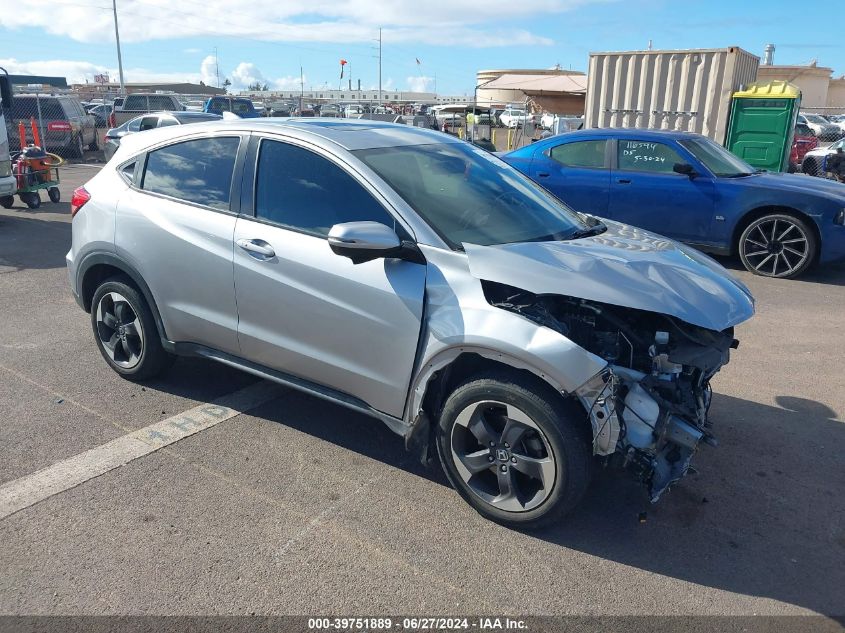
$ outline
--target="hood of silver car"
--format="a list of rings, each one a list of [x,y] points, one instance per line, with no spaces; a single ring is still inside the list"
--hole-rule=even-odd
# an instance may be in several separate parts
[[[605,220],[608,230],[597,236],[565,241],[534,242],[487,246],[464,244],[471,274],[477,278],[506,284],[537,294],[559,294],[670,315],[691,324],[719,331],[747,320],[754,314],[754,300],[749,290],[715,261],[695,250],[647,231]]]

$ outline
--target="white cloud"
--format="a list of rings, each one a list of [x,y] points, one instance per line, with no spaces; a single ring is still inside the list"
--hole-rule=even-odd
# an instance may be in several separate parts
[[[229,0],[212,0],[178,4],[178,12],[166,20],[159,19],[170,7],[167,0],[134,0],[119,7],[120,32],[123,43],[202,36],[218,36],[292,42],[371,43],[378,28],[383,26],[383,38],[386,43],[414,42],[437,46],[454,46],[487,47],[521,45],[549,45],[552,40],[521,28],[501,27],[509,21],[539,19],[591,2],[602,2],[614,0],[534,0],[528,4],[504,0],[394,0],[387,2],[381,0],[252,0],[238,3],[235,12]],[[43,0],[16,0],[15,11],[0,11],[0,28],[40,27],[52,34],[61,34],[83,42],[113,41],[114,33],[111,11],[102,6],[55,2],[45,12]]]
[[[256,83],[265,84],[267,81],[259,69],[252,63],[246,62],[242,62],[231,72],[232,89],[238,90],[247,88],[248,85]]]
[[[86,80],[93,83],[95,74],[107,73],[112,81],[117,82],[119,78],[118,68],[89,63],[70,60],[48,60],[23,62],[14,58],[0,59],[0,67],[4,67],[10,74],[30,74],[65,77],[69,83],[85,83]],[[128,82],[198,82],[202,76],[200,72],[157,72],[142,68],[124,68],[124,78]]]
[[[217,86],[218,76],[217,61],[214,55],[207,55],[202,61],[200,65],[200,78],[203,83],[210,86]],[[222,76],[220,79],[220,83],[224,82]]]
[[[433,78],[426,76],[408,76],[406,81],[409,91],[416,92],[429,92],[429,87],[433,85]]]

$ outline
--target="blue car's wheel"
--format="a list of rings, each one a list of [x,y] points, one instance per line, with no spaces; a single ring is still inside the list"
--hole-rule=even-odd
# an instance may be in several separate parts
[[[804,221],[794,216],[783,214],[770,214],[754,220],[742,233],[739,240],[739,255],[744,266],[752,273],[764,276],[780,278],[796,277],[806,270],[814,261],[817,250],[817,242],[815,234]]]

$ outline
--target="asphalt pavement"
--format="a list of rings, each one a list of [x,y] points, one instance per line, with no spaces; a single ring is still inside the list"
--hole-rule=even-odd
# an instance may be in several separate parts
[[[793,281],[755,278],[730,260],[723,260],[757,297],[758,315],[737,329],[740,347],[715,380],[711,415],[720,447],[702,447],[694,464],[699,469],[652,506],[641,488],[623,473],[598,472],[583,506],[564,523],[540,533],[522,534],[483,520],[453,492],[440,472],[426,470],[404,453],[402,440],[376,421],[282,387],[160,448],[122,461],[0,518],[0,614],[418,614],[738,615],[845,614],[845,317],[845,268],[830,268]],[[74,164],[62,170],[62,202],[31,211],[19,204],[0,215],[0,486],[26,480],[36,472],[138,432],[177,423],[185,414],[213,406],[256,384],[253,377],[205,360],[179,359],[166,377],[141,385],[123,380],[107,368],[93,342],[89,318],[70,296],[63,258],[71,243],[70,193],[99,167]]]

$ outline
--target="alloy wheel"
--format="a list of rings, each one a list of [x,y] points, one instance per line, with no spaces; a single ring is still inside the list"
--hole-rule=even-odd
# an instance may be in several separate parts
[[[550,496],[554,484],[557,466],[548,440],[536,424],[526,413],[512,405],[497,401],[487,400],[469,405],[459,413],[452,428],[450,443],[453,463],[459,475],[470,490],[482,500],[501,510],[512,512],[523,512],[538,507]]]
[[[135,311],[124,296],[116,292],[107,292],[101,297],[96,309],[96,328],[100,343],[108,356],[115,365],[125,369],[130,369],[136,366],[140,362],[144,349],[144,335]]]
[[[797,224],[783,218],[762,218],[748,231],[741,247],[743,257],[755,272],[772,277],[788,277],[804,266],[810,256],[810,243],[804,229]]]

